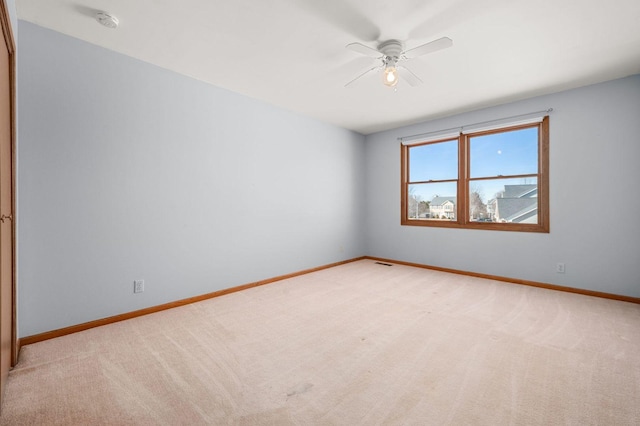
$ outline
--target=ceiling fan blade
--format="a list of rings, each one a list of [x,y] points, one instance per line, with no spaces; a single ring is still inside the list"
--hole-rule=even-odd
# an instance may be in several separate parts
[[[345,88],[350,87],[355,87],[355,83],[363,77],[368,74],[374,71],[379,70],[383,68],[382,66],[376,66],[367,70],[360,74],[350,81],[344,85]]]
[[[375,58],[379,58],[383,56],[383,54],[377,50],[365,45],[358,42],[347,44],[346,48],[358,53]]]
[[[423,82],[418,76],[409,69],[404,66],[399,66],[397,67],[401,78],[407,81],[408,84],[413,87],[416,87],[422,84]]]
[[[403,52],[403,56],[408,59],[414,58],[420,56],[453,46],[453,41],[447,37],[443,37],[436,40],[416,47]]]

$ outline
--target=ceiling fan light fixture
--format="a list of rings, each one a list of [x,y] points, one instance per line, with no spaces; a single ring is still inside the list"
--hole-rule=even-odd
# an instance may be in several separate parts
[[[394,87],[398,82],[398,75],[397,68],[394,66],[387,66],[384,71],[383,76],[383,82],[386,86],[390,87]]]
[[[402,72],[403,80],[413,87],[420,85],[423,81],[409,69],[401,64],[399,69],[396,67],[398,63],[441,50],[453,46],[453,41],[447,37],[441,37],[441,38],[421,45],[408,50],[404,50],[404,43],[395,39],[388,40],[380,43],[376,49],[358,42],[350,43],[346,47],[351,50],[362,55],[382,60],[382,64],[371,68],[362,73],[347,83],[344,87],[353,87],[354,83],[369,73],[383,71],[383,83],[388,87],[392,87],[396,86],[399,79],[399,75],[398,70]]]

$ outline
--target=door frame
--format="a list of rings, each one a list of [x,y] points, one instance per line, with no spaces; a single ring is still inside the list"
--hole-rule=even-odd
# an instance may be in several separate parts
[[[5,43],[9,58],[10,109],[11,168],[11,213],[12,218],[11,223],[12,263],[11,303],[12,307],[11,366],[13,367],[17,363],[19,348],[17,343],[18,339],[17,333],[16,276],[17,269],[16,236],[16,223],[17,219],[16,212],[16,156],[17,152],[16,147],[16,66],[15,58],[16,46],[8,8],[5,0],[0,0],[0,23],[4,37]]]

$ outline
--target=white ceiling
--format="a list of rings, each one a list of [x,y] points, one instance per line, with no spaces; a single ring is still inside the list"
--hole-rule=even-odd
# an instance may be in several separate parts
[[[640,0],[381,0],[15,0],[19,18],[289,110],[365,134],[478,108],[640,73]],[[357,41],[375,48],[380,41],[394,38],[402,40],[408,49],[444,36],[454,39],[454,46],[411,61],[411,69],[426,83],[414,89],[401,80],[395,91],[382,85],[380,75],[370,74],[354,88],[345,89],[343,84],[378,62],[345,49],[346,44]],[[95,11],[105,10],[120,19],[120,28],[113,30],[99,25],[94,19]]]

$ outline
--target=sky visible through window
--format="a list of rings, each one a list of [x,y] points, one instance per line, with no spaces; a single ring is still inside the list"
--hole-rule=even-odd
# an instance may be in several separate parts
[[[533,174],[538,173],[538,127],[517,130],[474,137],[470,139],[470,178]],[[411,147],[410,151],[409,182],[436,180],[454,180],[458,178],[458,143],[456,139],[450,141]],[[471,191],[478,190],[484,204],[498,193],[504,190],[504,185],[536,184],[536,178],[500,179],[474,181],[470,182]],[[456,184],[452,182],[442,183],[414,184],[409,187],[410,196],[415,197],[422,201],[430,201],[435,196],[456,196]]]

